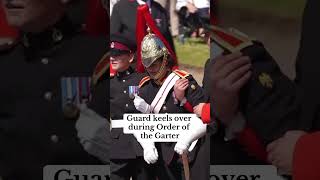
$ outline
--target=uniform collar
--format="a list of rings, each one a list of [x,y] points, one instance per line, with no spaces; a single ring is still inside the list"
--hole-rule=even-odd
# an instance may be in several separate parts
[[[54,25],[39,33],[23,33],[22,38],[22,44],[25,50],[25,54],[27,59],[29,60],[36,59],[36,57],[43,56],[48,56],[56,50],[58,46],[64,40],[69,38],[76,33],[76,28],[67,17],[63,17]]]
[[[135,70],[131,67],[130,67],[125,71],[121,72],[117,72],[117,76],[118,78],[122,78],[127,76],[133,73],[134,71]]]

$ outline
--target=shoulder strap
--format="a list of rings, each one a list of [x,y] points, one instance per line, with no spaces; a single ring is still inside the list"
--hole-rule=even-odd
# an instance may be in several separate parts
[[[94,72],[92,76],[93,86],[95,86],[100,78],[106,73],[108,68],[109,68],[109,52],[107,52],[100,60],[96,66]]]

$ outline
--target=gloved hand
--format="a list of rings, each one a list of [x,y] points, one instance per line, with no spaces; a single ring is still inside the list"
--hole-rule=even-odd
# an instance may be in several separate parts
[[[151,113],[151,106],[147,103],[146,102],[146,101],[139,96],[137,95],[135,95],[134,102],[134,104],[137,110],[141,112],[146,114],[147,113]]]
[[[140,138],[140,132],[139,134],[138,132],[133,134],[134,136],[137,140],[143,149],[144,155],[144,160],[149,164],[154,164],[158,159],[158,153],[156,148],[154,142],[153,142],[149,140],[145,140]]]
[[[77,135],[80,140],[80,142],[84,149],[90,154],[98,158],[102,161],[105,162],[109,162],[108,153],[109,155],[109,148],[111,143],[110,130],[110,125],[106,119],[102,117],[92,110],[88,108],[85,104],[84,104],[79,107],[80,111],[80,115],[78,121],[77,119],[76,125]]]
[[[152,143],[148,143],[145,142],[140,144],[143,144],[144,157],[144,159],[148,164],[152,164],[156,163],[156,162],[158,159],[158,153],[156,148],[153,142]]]
[[[187,143],[179,141],[180,142],[177,142],[174,148],[174,151],[178,153],[180,155],[181,155],[188,150],[188,149],[190,145],[191,144]]]
[[[207,127],[207,125],[205,124],[203,124],[202,120],[198,118],[197,118],[190,120],[191,125],[189,126],[193,129],[190,129],[190,131],[186,131],[186,133],[181,134],[180,137],[181,137],[177,142],[174,148],[175,152],[176,152],[180,155],[182,155],[185,151],[186,153],[188,149],[193,141],[194,141],[205,135]]]

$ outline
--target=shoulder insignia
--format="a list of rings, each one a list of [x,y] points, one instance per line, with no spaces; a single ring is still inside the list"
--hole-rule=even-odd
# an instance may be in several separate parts
[[[236,29],[232,28],[227,30],[220,28],[216,26],[210,26],[211,36],[211,37],[215,43],[219,44],[222,47],[230,52],[235,52],[240,50],[244,48],[252,45],[254,39],[249,37],[245,34]]]
[[[92,76],[93,86],[95,86],[98,81],[107,71],[110,65],[109,62],[109,52],[107,52],[107,53],[103,55],[103,56],[98,63],[95,68],[94,72]]]
[[[173,72],[179,76],[179,77],[184,78],[188,77],[188,76],[191,74],[187,72],[182,70],[174,70]]]
[[[139,88],[141,88],[144,84],[150,80],[150,78],[151,77],[147,76],[143,78],[142,79],[139,83]]]

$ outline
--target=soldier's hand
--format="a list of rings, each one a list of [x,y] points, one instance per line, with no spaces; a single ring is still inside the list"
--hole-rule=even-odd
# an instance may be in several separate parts
[[[201,119],[197,118],[195,118],[190,121],[190,125],[191,129],[188,131],[187,131],[180,135],[180,136],[174,148],[175,152],[176,152],[181,155],[185,152],[188,152],[189,148],[192,143],[206,134],[207,126],[207,125],[203,123]]]
[[[142,139],[141,136],[141,132],[135,131],[133,134],[133,135],[139,143],[143,149],[144,155],[144,160],[149,164],[154,164],[158,159],[158,153],[156,148],[154,142],[150,141],[151,140]]]
[[[174,148],[174,151],[180,155],[181,155],[185,152],[187,152],[190,145],[191,144],[186,144],[186,143],[179,141],[181,142],[177,142]]]
[[[188,87],[189,83],[189,80],[187,79],[181,79],[177,80],[174,86],[174,92],[177,99],[181,102],[185,96],[185,91]]]
[[[149,147],[145,147],[144,150],[144,159],[148,164],[152,164],[156,163],[156,162],[158,159],[158,154],[157,150],[155,146],[147,146]]]
[[[151,106],[147,103],[146,102],[146,101],[139,96],[137,95],[135,95],[134,102],[134,104],[137,110],[143,113],[151,113]]]
[[[197,105],[198,106],[193,107],[193,112],[199,117],[201,117],[202,113],[203,106],[207,103],[201,103]]]
[[[186,6],[187,6],[188,11],[191,13],[196,13],[197,9],[198,10],[193,3],[188,2]]]
[[[77,135],[83,148],[90,154],[98,158],[104,162],[108,162],[109,161],[108,152],[110,147],[111,141],[109,128],[109,124],[106,119],[102,117],[92,110],[87,107],[87,106],[83,104],[79,107],[80,109],[80,116],[76,123],[76,125]]]
[[[224,56],[220,56],[215,59],[213,64],[211,76],[212,80],[212,93],[211,95],[213,99],[212,105],[216,115],[224,124],[228,125],[238,111],[239,95],[240,90],[247,82],[251,76],[251,70],[250,72],[251,64],[250,57],[244,56],[239,52]]]
[[[292,169],[293,155],[295,148],[295,146],[300,137],[307,133],[303,131],[288,131],[284,136],[274,141],[267,146],[268,157],[268,161],[270,162],[278,168],[284,173],[286,174],[290,174],[292,173]]]

